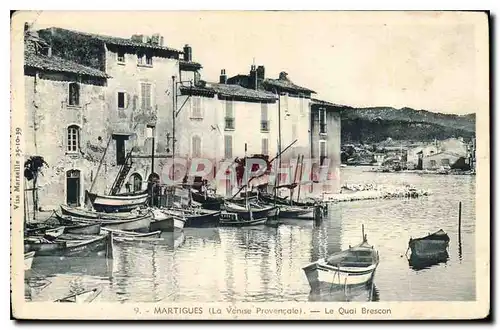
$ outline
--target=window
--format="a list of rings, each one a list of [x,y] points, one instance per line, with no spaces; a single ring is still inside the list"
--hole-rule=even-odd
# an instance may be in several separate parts
[[[450,159],[445,159],[447,158],[441,160],[441,165],[445,166],[450,165]]]
[[[192,118],[196,118],[200,119],[203,118],[202,108],[201,103],[201,97],[191,96],[192,117]]]
[[[72,125],[67,128],[67,152],[78,152],[79,148],[80,133],[80,129],[77,125]]]
[[[192,157],[201,157],[201,139],[200,137],[195,135],[195,136],[192,137]]]
[[[151,109],[152,105],[152,91],[151,84],[149,83],[141,83],[141,109],[143,110],[147,110]]]
[[[126,107],[126,93],[124,92],[118,92],[117,95],[117,101],[118,109],[125,109]]]
[[[139,65],[143,65],[144,63],[144,54],[142,53],[137,53],[137,64]]]
[[[324,161],[327,157],[326,142],[327,141],[319,141],[319,148],[320,162],[320,166],[324,165]]]
[[[263,138],[262,141],[262,154],[264,155],[268,155],[268,140],[267,138]]]
[[[70,83],[69,86],[69,105],[74,106],[78,106],[80,103],[80,87],[78,83]]]
[[[117,62],[120,63],[125,63],[125,53],[122,51],[118,51],[117,56]]]
[[[116,161],[117,165],[124,165],[125,163],[126,158],[125,145],[125,140],[122,138],[117,138],[116,141]]]
[[[319,111],[319,124],[320,134],[326,134],[326,111],[324,108],[320,108]]]
[[[232,136],[226,135],[225,134],[224,141],[224,151],[225,159],[232,159]]]
[[[226,108],[225,125],[225,129],[228,130],[233,130],[235,129],[234,120],[233,105],[233,101],[231,100],[226,100],[225,105],[226,103]]]
[[[146,127],[146,138],[153,138],[153,127]]]
[[[307,103],[307,98],[303,97],[301,97],[300,100],[300,116],[303,117],[304,117],[306,113]]]
[[[436,160],[430,160],[430,167],[436,167],[437,163],[436,164]]]
[[[268,132],[269,130],[268,111],[268,104],[266,103],[261,103],[261,131],[264,132]]]
[[[136,173],[135,173],[130,176],[129,183],[131,183],[133,190],[131,191],[135,192],[142,191],[142,178],[140,174]]]

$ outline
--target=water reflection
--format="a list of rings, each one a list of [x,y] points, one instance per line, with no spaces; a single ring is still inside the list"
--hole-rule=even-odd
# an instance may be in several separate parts
[[[424,258],[418,257],[412,254],[408,260],[411,269],[418,271],[420,270],[427,269],[431,268],[433,266],[438,265],[442,263],[446,264],[449,258],[449,255],[447,251],[443,251],[445,252],[434,254],[436,255],[426,257]]]
[[[34,258],[31,270],[30,275],[35,276],[50,276],[58,274],[65,274],[82,275],[105,278],[108,278],[112,276],[113,264],[113,260],[105,258],[88,258],[38,256]]]
[[[360,286],[346,287],[342,285],[324,285],[319,289],[321,290],[311,291],[308,298],[308,301],[315,302],[330,302],[334,301],[339,302],[373,302],[380,301],[380,295],[378,290],[374,283],[372,282]]]

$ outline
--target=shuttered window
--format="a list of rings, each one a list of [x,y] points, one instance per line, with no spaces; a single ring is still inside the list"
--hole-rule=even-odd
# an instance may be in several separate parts
[[[69,86],[69,105],[74,106],[78,106],[80,103],[80,87],[78,83],[70,83]]]
[[[267,138],[263,138],[262,141],[262,154],[264,155],[268,155],[269,151],[268,150],[268,140]]]
[[[199,119],[203,118],[202,107],[201,103],[202,103],[201,97],[191,96],[192,112],[192,118],[199,118]]]
[[[323,165],[324,163],[324,161],[327,157],[326,141],[322,141],[324,140],[320,141],[319,140],[319,145],[320,161],[320,165]]]
[[[224,153],[225,159],[232,159],[233,156],[232,151],[232,136],[226,135],[224,138]]]
[[[201,138],[198,136],[193,136],[192,139],[192,157],[201,157]]]
[[[231,100],[226,100],[225,105],[226,105],[225,114],[225,129],[229,130],[233,130],[235,129],[234,118],[233,105],[233,101]]]
[[[150,83],[141,83],[141,109],[143,110],[147,110],[151,109],[152,105],[152,87]]]

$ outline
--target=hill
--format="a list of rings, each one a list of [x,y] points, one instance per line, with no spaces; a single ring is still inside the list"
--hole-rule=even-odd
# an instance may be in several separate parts
[[[373,107],[371,108],[355,108],[347,109],[342,112],[342,143],[376,143],[391,138],[395,140],[430,141],[436,139],[440,140],[452,137],[462,137],[468,139],[475,136],[475,114],[459,115],[438,113],[425,110],[416,110],[409,108],[396,109],[391,107]]]

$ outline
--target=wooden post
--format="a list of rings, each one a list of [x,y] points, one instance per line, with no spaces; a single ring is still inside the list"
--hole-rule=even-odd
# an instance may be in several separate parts
[[[458,221],[458,227],[459,239],[461,236],[461,217],[462,207],[462,203],[460,200],[459,204],[459,208]]]

